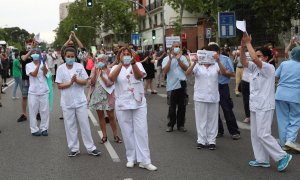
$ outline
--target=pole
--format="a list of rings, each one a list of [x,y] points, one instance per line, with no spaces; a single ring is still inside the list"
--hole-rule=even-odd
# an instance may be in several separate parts
[[[151,27],[150,26],[151,30],[154,30],[154,27],[153,22],[151,16],[149,12],[145,6],[136,1],[130,0],[126,0],[136,4],[140,6],[144,9],[148,16],[150,21]],[[152,38],[151,37],[152,41],[152,49],[154,52],[154,39]]]

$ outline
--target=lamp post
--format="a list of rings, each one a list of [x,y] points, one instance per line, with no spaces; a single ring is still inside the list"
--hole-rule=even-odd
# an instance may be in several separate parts
[[[136,1],[132,0],[126,0],[136,4],[140,6],[144,9],[148,16],[150,21],[152,33],[154,29],[154,27],[153,22],[149,12],[145,6]],[[152,49],[154,52],[154,41],[153,37],[151,37],[152,41]]]

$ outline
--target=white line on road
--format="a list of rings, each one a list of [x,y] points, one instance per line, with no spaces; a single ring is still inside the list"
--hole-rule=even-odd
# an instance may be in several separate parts
[[[108,151],[114,163],[115,162],[121,162],[120,158],[119,157],[109,141],[108,139],[107,142],[104,143],[104,144]],[[102,131],[98,131],[98,133],[101,139],[102,139],[103,136]]]
[[[104,144],[111,157],[114,163],[115,162],[121,162],[120,158],[119,157],[109,141],[108,139],[106,143],[104,143]],[[98,123],[96,119],[90,110],[88,110],[88,114],[94,126],[99,127]],[[101,139],[103,138],[103,135],[102,131],[98,131],[98,133]]]
[[[97,121],[90,110],[88,110],[88,114],[94,126],[97,126],[95,127],[99,126]]]
[[[3,87],[3,91],[4,91],[14,84],[14,80],[12,80],[7,83],[8,86],[4,88]]]
[[[167,96],[167,94],[156,94],[159,96],[166,98]]]

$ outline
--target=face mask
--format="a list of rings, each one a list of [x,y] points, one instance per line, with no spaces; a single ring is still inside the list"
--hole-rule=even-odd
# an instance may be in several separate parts
[[[141,54],[143,53],[143,50],[138,50],[138,53]]]
[[[174,53],[177,54],[180,52],[180,48],[174,48]]]
[[[98,62],[97,65],[98,68],[102,69],[105,65],[103,62]]]
[[[124,56],[123,59],[123,63],[126,65],[130,64],[131,58],[131,56]]]
[[[163,51],[163,48],[159,48],[159,51]]]
[[[66,64],[70,65],[74,64],[75,60],[75,58],[65,58],[66,62]]]
[[[39,60],[40,55],[38,54],[32,54],[31,56],[34,61]]]

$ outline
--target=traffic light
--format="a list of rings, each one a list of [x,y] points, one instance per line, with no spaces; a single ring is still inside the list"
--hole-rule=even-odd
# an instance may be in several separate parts
[[[156,31],[154,30],[152,30],[152,39],[155,40],[156,38]]]
[[[78,25],[76,23],[74,26],[74,30],[77,31],[78,29]]]
[[[93,6],[93,0],[87,0],[86,4],[87,2],[86,6],[87,5],[88,8],[92,8]]]

